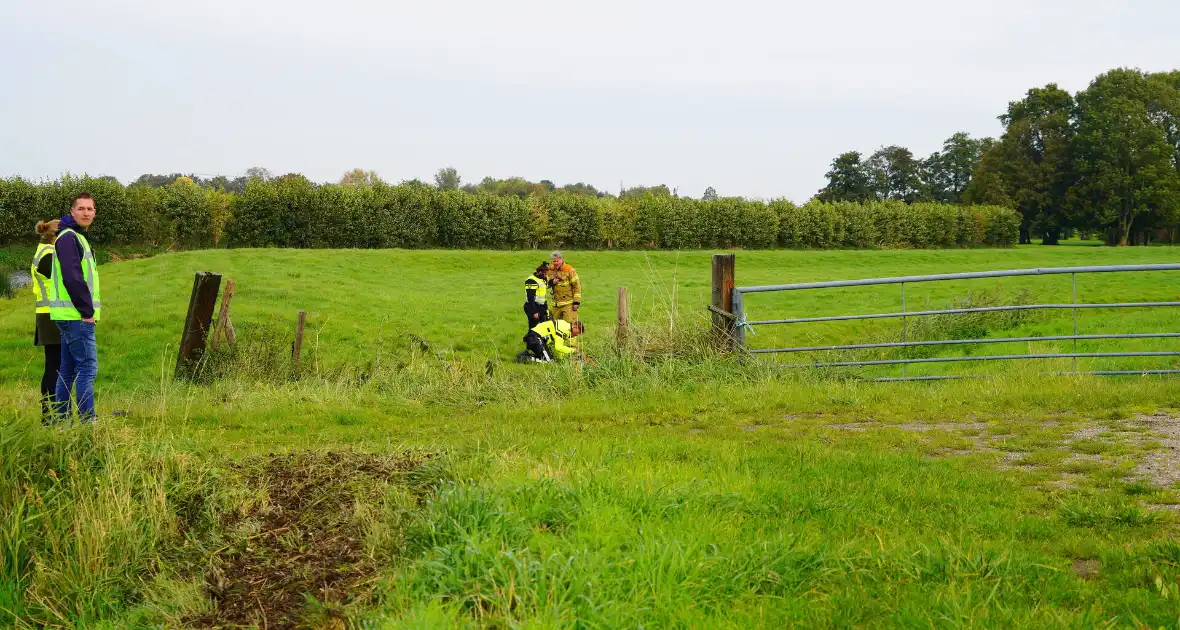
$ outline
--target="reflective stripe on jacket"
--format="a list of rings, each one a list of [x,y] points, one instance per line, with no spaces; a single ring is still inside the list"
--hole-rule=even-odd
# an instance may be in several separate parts
[[[49,286],[52,279],[39,273],[38,268],[41,261],[45,256],[52,256],[54,251],[54,244],[40,243],[36,249],[30,269],[30,276],[33,280],[30,284],[35,298],[36,313],[49,313]]]
[[[545,305],[547,300],[547,282],[543,279],[538,277],[534,274],[525,279],[526,302],[530,302],[529,294],[529,290],[534,292],[531,302],[540,305]]]

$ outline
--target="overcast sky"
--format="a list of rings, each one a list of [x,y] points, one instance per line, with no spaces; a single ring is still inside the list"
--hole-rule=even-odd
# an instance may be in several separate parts
[[[194,3],[153,0],[0,0],[0,176],[53,177],[65,172],[113,175],[126,182],[145,172],[237,175],[258,164],[276,173],[301,172],[318,181],[336,180],[347,168],[364,167],[391,181],[430,177],[440,166],[455,166],[466,181],[514,175],[563,183],[585,181],[603,189],[663,183],[697,197],[710,185],[723,195],[805,200],[822,187],[827,166],[837,153],[899,143],[925,156],[955,131],[998,136],[997,114],[1029,88],[1054,81],[1072,92],[1084,88],[1095,75],[1119,65],[1160,71],[1180,67],[1180,4],[1177,0],[795,1],[709,0],[524,0],[404,1],[206,0]]]

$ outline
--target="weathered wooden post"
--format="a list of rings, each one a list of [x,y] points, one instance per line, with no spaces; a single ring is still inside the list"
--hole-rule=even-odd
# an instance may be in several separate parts
[[[222,336],[225,337],[227,344],[233,345],[236,341],[236,334],[229,319],[230,305],[236,290],[236,281],[231,279],[226,282],[225,290],[222,293],[221,304],[217,320],[215,326],[211,345],[214,350],[219,349],[219,341]]]
[[[300,372],[300,365],[301,351],[306,318],[306,311],[299,310],[297,317],[296,334],[292,349],[292,359],[295,373],[297,377]]]
[[[713,254],[712,260],[711,302],[712,322],[712,330],[721,350],[726,351],[732,349],[735,318],[733,316],[733,295],[735,271],[735,254]]]
[[[616,344],[617,348],[621,350],[625,347],[629,331],[629,307],[628,296],[626,287],[618,286],[617,301]]]
[[[197,272],[195,278],[181,340],[175,375],[179,377],[187,376],[192,374],[205,352],[206,336],[212,322],[212,317],[222,278],[220,274],[209,272]]]

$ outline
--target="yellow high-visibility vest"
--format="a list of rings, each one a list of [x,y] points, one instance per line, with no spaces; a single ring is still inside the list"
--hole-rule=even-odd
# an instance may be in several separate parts
[[[528,290],[535,290],[535,302],[542,305],[546,304],[548,288],[546,281],[538,277],[534,274],[525,279],[525,283],[526,297]]]
[[[51,278],[41,275],[38,271],[39,263],[46,254],[52,256],[54,251],[54,244],[38,244],[30,269],[30,276],[32,280],[30,285],[35,297],[36,313],[49,313],[49,286]]]
[[[64,285],[61,266],[58,258],[54,255],[52,280],[48,302],[50,316],[53,321],[75,321],[83,319],[80,312],[75,308]],[[90,244],[83,234],[70,228],[66,228],[58,233],[58,240],[68,233],[74,233],[82,249],[81,265],[84,279],[91,293],[94,311],[93,319],[99,322],[101,311],[101,301],[99,276]]]
[[[552,321],[548,320],[533,327],[532,331],[540,335],[547,345],[551,344],[555,353],[560,357],[567,357],[577,352],[576,340],[572,333],[572,324],[563,320]]]

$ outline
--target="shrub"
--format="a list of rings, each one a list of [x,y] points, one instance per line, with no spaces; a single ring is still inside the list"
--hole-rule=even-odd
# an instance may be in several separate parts
[[[33,183],[18,177],[8,179],[0,179],[0,243],[12,243],[16,244],[35,243],[34,227],[37,221],[52,217],[40,216],[40,187]]]
[[[32,216],[37,220],[60,217],[68,213],[73,197],[82,192],[89,192],[93,197],[97,211],[95,223],[87,232],[88,239],[96,244],[131,243],[142,237],[142,233],[134,221],[134,215],[124,187],[112,177],[92,178],[84,175],[80,177],[67,174],[59,180],[39,185],[38,206]]]
[[[434,188],[418,182],[412,182],[396,186],[376,185],[377,205],[374,217],[378,222],[373,228],[385,234],[381,247],[422,248],[437,244],[438,228],[433,211],[434,206],[432,198],[438,192]]]
[[[472,248],[488,244],[492,241],[490,226],[486,212],[486,208],[479,197],[456,190],[446,190],[433,195],[434,209],[433,213],[437,221],[438,229],[437,234],[438,246],[454,248]]]
[[[272,231],[281,212],[277,187],[274,182],[253,179],[248,181],[242,194],[235,205],[235,212],[229,219],[225,227],[225,240],[228,245],[244,247],[262,247],[278,240]]]
[[[544,196],[549,208],[549,216],[556,244],[561,247],[584,248],[594,248],[599,246],[602,241],[600,229],[599,202],[596,198],[580,195],[559,192],[555,194]]]
[[[306,177],[296,174],[287,174],[273,181],[277,195],[278,213],[273,226],[275,240],[273,244],[286,247],[308,248],[312,246],[313,234],[311,230],[315,196],[315,186]]]
[[[664,241],[662,229],[665,220],[665,216],[671,209],[672,199],[665,197],[657,197],[649,195],[635,199],[620,200],[620,203],[634,206],[635,225],[634,230],[636,242],[636,246],[643,248],[652,248],[669,247]]]
[[[635,247],[637,242],[636,231],[636,204],[612,198],[603,198],[598,205],[599,211],[600,235],[604,245],[609,249]]]
[[[129,231],[132,235],[121,244],[146,244],[156,246],[171,244],[176,237],[171,220],[167,218],[164,208],[165,190],[161,188],[146,186],[131,186],[126,189],[129,212],[129,221],[135,229]]]
[[[96,243],[161,245],[174,242],[186,247],[231,246],[235,247],[360,248],[508,248],[556,246],[578,248],[768,248],[777,246],[806,249],[849,248],[909,248],[1010,246],[1018,240],[1020,218],[1015,211],[1001,207],[884,201],[865,203],[811,201],[799,207],[787,200],[764,202],[732,197],[707,201],[653,194],[623,199],[563,193],[496,195],[485,192],[441,191],[416,180],[392,186],[379,181],[356,186],[316,185],[301,175],[291,174],[268,180],[256,178],[247,182],[241,194],[201,187],[184,177],[161,189],[138,185],[126,188],[112,178],[67,177],[38,184],[20,178],[0,179],[0,243],[30,243],[33,223],[64,214],[73,195],[84,189],[94,195],[100,214],[91,234]]]
[[[514,196],[500,196],[484,195],[477,198],[482,207],[487,220],[488,238],[484,245],[491,247],[503,246],[511,248],[519,248],[527,245],[532,237],[532,228],[529,202]]]
[[[186,178],[178,178],[175,182],[166,186],[163,192],[163,213],[172,228],[176,243],[186,247],[198,248],[211,246],[215,244],[214,216],[204,189]]]
[[[691,199],[648,196],[643,199],[660,209],[659,245],[665,248],[677,249],[701,248],[706,227],[701,209],[702,202]]]
[[[739,234],[740,238],[739,242],[743,247],[763,249],[775,247],[779,237],[779,218],[777,209],[770,205],[761,202],[747,201],[741,203]]]
[[[981,208],[985,218],[984,239],[982,244],[993,246],[1011,246],[1018,243],[1021,219],[1017,212],[1008,208],[997,206],[985,206]]]

